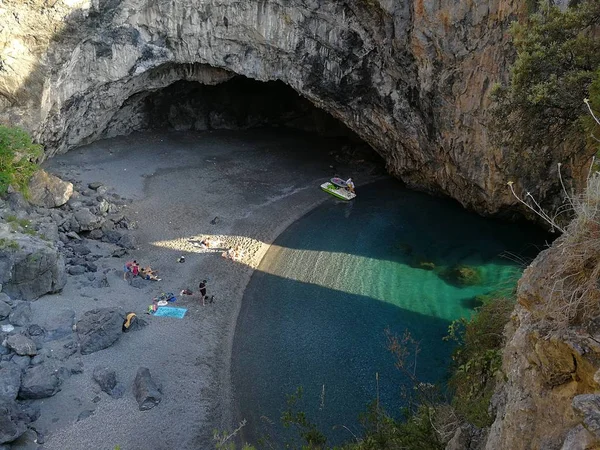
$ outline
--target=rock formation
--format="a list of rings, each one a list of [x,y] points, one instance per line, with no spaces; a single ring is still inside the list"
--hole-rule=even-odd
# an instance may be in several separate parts
[[[600,435],[597,424],[600,416],[600,405],[594,395],[600,388],[600,335],[595,331],[564,327],[559,331],[553,331],[534,318],[555,285],[553,279],[564,258],[564,250],[559,239],[551,248],[543,251],[526,270],[519,283],[517,308],[507,328],[508,339],[503,354],[503,369],[505,380],[492,401],[492,408],[496,418],[489,432],[486,449],[559,449],[600,448]]]
[[[348,126],[385,158],[389,171],[413,186],[453,196],[464,205],[485,213],[497,212],[516,202],[504,186],[509,179],[545,198],[556,191],[556,178],[547,173],[541,180],[519,162],[493,147],[486,127],[488,96],[493,83],[505,78],[511,57],[506,30],[525,2],[489,0],[479,2],[360,0],[341,1],[293,0],[284,4],[274,1],[124,0],[59,0],[55,2],[6,0],[0,11],[0,21],[5,25],[0,32],[0,120],[25,126],[46,146],[47,157],[102,138],[143,128],[144,116],[141,106],[148,95],[182,80],[209,85],[221,84],[237,74],[260,81],[280,80]],[[587,158],[583,154],[579,160],[568,160],[575,179],[580,177]],[[556,162],[568,162],[558,149],[546,157],[550,171]]]

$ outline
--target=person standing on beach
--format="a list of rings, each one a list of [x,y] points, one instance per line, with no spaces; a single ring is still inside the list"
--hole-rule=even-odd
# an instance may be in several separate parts
[[[205,306],[206,290],[206,288],[207,280],[203,280],[199,285],[199,290],[202,301],[203,306]]]

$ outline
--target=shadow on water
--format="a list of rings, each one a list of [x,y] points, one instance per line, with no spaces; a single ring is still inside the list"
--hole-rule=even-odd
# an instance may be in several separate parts
[[[240,420],[246,418],[245,438],[253,443],[264,432],[273,439],[277,449],[290,437],[280,425],[281,412],[286,409],[286,396],[294,393],[300,385],[305,389],[302,408],[335,445],[351,437],[346,427],[360,435],[358,417],[377,396],[376,372],[379,376],[379,397],[384,408],[397,417],[406,403],[400,392],[411,388],[406,377],[395,368],[394,357],[387,349],[386,329],[399,336],[407,330],[422,344],[417,363],[417,376],[421,382],[443,382],[453,346],[442,340],[452,320],[469,316],[483,298],[503,290],[512,291],[523,266],[499,255],[508,251],[522,258],[535,257],[546,235],[529,225],[502,223],[471,214],[452,202],[409,191],[393,181],[381,181],[360,188],[358,198],[352,203],[330,201],[315,209],[286,229],[271,246],[247,287],[235,334],[232,365],[232,377]]]
[[[282,428],[280,420],[281,413],[286,407],[286,395],[293,394],[300,385],[305,390],[301,407],[334,444],[352,437],[342,425],[359,434],[358,414],[377,396],[376,373],[379,373],[379,397],[384,408],[396,416],[404,402],[402,388],[411,389],[402,373],[396,369],[394,356],[387,350],[386,328],[398,336],[408,329],[421,346],[421,353],[417,361],[417,376],[424,382],[441,381],[453,346],[441,340],[447,333],[449,321],[405,310],[391,304],[315,285],[278,277],[262,272],[256,272],[247,289],[237,326],[233,352],[232,373],[239,418],[248,420],[248,425],[244,430],[244,439],[254,443],[263,434],[269,435],[279,446],[293,435]],[[267,297],[261,288],[268,284],[271,288]]]

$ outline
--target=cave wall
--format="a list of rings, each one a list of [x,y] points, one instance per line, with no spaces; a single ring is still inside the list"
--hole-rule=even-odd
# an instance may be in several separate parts
[[[521,8],[522,0],[347,0],[343,1],[301,0],[280,1],[266,0],[58,0],[54,2],[6,0],[0,11],[0,72],[0,121],[26,126],[46,147],[47,157],[116,133],[127,133],[129,128],[115,119],[123,107],[131,109],[133,123],[140,118],[131,99],[184,80],[212,85],[225,82],[237,74],[261,81],[280,80],[354,131],[386,160],[388,170],[412,186],[452,196],[466,206],[483,213],[499,212],[516,202],[505,187],[509,178],[538,195],[541,200],[556,190],[557,180],[552,174],[532,175],[520,161],[510,160],[491,144],[486,126],[488,97],[493,82],[505,78],[512,55],[506,30]],[[582,177],[585,155],[570,161],[575,179]],[[547,155],[548,161],[565,162],[559,148]]]
[[[297,94],[293,89],[279,81],[261,82],[238,76],[217,85],[210,85],[189,81],[178,81],[158,91],[146,91],[133,95],[124,102],[121,108],[111,119],[103,133],[103,137],[111,137],[137,131],[161,129],[178,131],[191,130],[199,131],[225,129],[234,130],[262,127],[282,127],[318,133],[323,136],[343,138],[349,143],[365,145],[352,131],[321,109],[315,107],[311,102]]]

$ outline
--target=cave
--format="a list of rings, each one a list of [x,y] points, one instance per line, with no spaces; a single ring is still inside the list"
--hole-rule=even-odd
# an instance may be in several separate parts
[[[205,84],[196,81],[180,80],[160,89],[138,92],[127,98],[108,123],[101,137],[106,138],[128,134],[132,132],[153,130],[176,131],[242,130],[260,128],[297,130],[317,134],[327,139],[335,140],[344,156],[335,155],[347,161],[368,159],[383,165],[381,158],[370,146],[344,124],[297,93],[294,89],[280,81],[257,81],[236,74],[228,80],[215,85]]]

